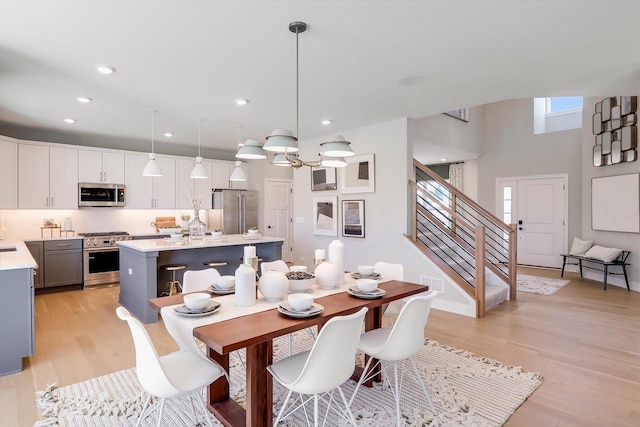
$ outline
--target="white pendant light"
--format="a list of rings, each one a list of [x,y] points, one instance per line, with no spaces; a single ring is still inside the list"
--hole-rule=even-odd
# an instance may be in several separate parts
[[[335,135],[327,142],[321,143],[321,153],[323,156],[338,157],[344,157],[353,156],[354,154],[350,146],[350,142],[346,141],[342,135]]]
[[[266,155],[263,149],[261,144],[257,141],[250,139],[248,139],[237,152],[236,157],[242,159],[250,160],[259,159],[265,159]]]
[[[347,163],[344,158],[345,157],[339,157],[323,156],[321,163],[321,166],[328,167],[346,167]]]
[[[156,161],[156,156],[154,150],[154,116],[157,110],[152,109],[148,111],[152,112],[151,113],[151,137],[152,149],[149,155],[149,160],[142,172],[143,176],[155,177],[164,176],[159,166]]]
[[[191,172],[190,177],[194,179],[206,179],[208,178],[206,170],[202,164],[203,159],[200,154],[201,146],[201,126],[202,118],[195,118],[198,122],[198,156],[196,157],[196,161],[194,167]]]
[[[246,175],[241,167],[242,163],[241,161],[236,161],[235,164],[236,166],[230,177],[230,181],[245,181],[247,180]]]

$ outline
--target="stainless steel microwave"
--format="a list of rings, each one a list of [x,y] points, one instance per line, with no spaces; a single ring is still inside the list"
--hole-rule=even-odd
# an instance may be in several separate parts
[[[79,183],[79,207],[121,207],[125,206],[125,185],[119,184],[85,183]]]

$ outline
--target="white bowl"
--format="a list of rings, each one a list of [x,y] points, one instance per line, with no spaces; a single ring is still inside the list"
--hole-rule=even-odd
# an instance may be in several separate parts
[[[206,308],[210,300],[210,295],[207,293],[193,293],[184,295],[183,299],[184,303],[189,309],[194,310],[202,310]]]
[[[181,232],[179,233],[171,233],[170,236],[171,238],[176,239],[180,238],[184,235]]]
[[[314,285],[316,280],[316,276],[312,275],[313,277],[306,279],[288,279],[288,287],[289,291],[298,292],[303,292],[308,290]]]
[[[373,292],[377,289],[378,285],[378,281],[371,279],[357,279],[356,282],[358,289],[363,292],[368,293]]]
[[[369,276],[373,275],[374,271],[374,267],[373,266],[365,265],[358,265],[357,268],[357,272],[362,276]]]
[[[308,310],[312,306],[314,298],[312,294],[302,293],[296,293],[288,295],[288,302],[292,309],[296,311],[301,311]]]
[[[256,230],[249,229],[248,231],[247,229],[247,234],[250,235],[256,235],[260,233],[258,232],[260,231]]]
[[[235,276],[227,275],[226,276],[222,276],[218,279],[216,283],[219,288],[224,289],[229,289],[235,286]]]
[[[289,267],[289,269],[292,272],[306,272],[307,270],[307,266],[301,265],[296,265]]]

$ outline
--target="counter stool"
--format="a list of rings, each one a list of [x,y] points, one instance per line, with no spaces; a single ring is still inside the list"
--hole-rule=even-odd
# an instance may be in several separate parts
[[[162,296],[171,295],[175,293],[180,293],[182,288],[181,284],[176,278],[176,271],[182,270],[186,269],[187,266],[183,264],[168,264],[160,266],[160,269],[171,272],[172,278],[165,287],[162,292]]]
[[[214,268],[223,267],[228,265],[228,262],[226,261],[207,261],[202,263],[205,265]]]

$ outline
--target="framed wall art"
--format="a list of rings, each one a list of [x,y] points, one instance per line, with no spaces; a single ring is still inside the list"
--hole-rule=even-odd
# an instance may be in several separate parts
[[[367,154],[365,155],[358,155],[344,158],[348,165],[340,169],[340,181],[342,193],[366,193],[375,191],[375,179],[374,154]]]
[[[337,218],[338,214],[337,209],[337,196],[327,196],[323,197],[313,197],[313,235],[337,236],[337,231],[338,223]]]
[[[364,200],[342,200],[342,236],[349,237],[354,237],[365,238],[365,223]]]
[[[311,167],[311,191],[336,190],[337,188],[337,177],[336,168],[319,166],[320,167]]]
[[[640,233],[640,173],[592,178],[591,187],[592,229],[595,230]]]

